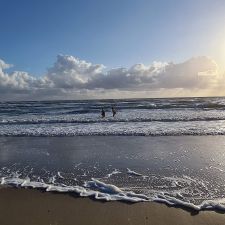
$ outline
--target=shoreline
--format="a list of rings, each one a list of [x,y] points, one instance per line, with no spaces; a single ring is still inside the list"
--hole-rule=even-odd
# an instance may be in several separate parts
[[[213,211],[204,210],[200,212],[179,207],[171,207],[161,203],[153,202],[128,203],[119,201],[112,201],[108,202],[95,200],[87,197],[79,197],[73,194],[69,193],[47,192],[36,189],[30,189],[10,187],[0,187],[0,224],[9,225],[15,224],[18,225],[42,225],[47,224],[70,225],[74,224],[89,225],[102,224],[106,225],[121,224],[125,225],[128,224],[138,225],[143,224],[166,225],[178,225],[199,224],[220,225],[225,224],[225,212]]]
[[[223,148],[225,141],[222,137],[217,136],[208,138],[190,137],[165,137],[161,138],[157,137],[135,137],[131,138],[123,137],[94,137],[58,138],[54,137],[28,138],[0,138],[2,146],[0,153],[0,161],[2,166],[0,182],[4,185],[29,188],[35,187],[36,189],[40,188],[47,191],[70,192],[78,193],[81,196],[89,196],[97,194],[97,198],[111,200],[137,202],[148,200],[170,205],[182,208],[188,211],[209,209],[215,211],[221,210],[225,211],[222,186],[224,184],[223,173]],[[124,181],[130,182],[131,187],[136,187],[139,181],[143,187],[148,187],[148,181],[153,183],[149,190],[155,190],[160,192],[155,195],[146,193],[140,188],[138,193],[133,189],[122,189],[126,186]],[[200,189],[196,196],[206,196],[201,202],[195,202],[195,197],[189,194],[190,199],[177,196],[169,193],[172,189],[182,196],[182,188],[187,188],[187,193]],[[221,194],[207,197],[207,194],[214,191],[214,184],[211,180],[220,176]],[[116,168],[120,171],[119,177],[114,176],[115,180],[110,178]],[[200,188],[204,188],[204,184],[211,184],[204,194]],[[163,184],[166,188],[161,193],[157,186]],[[36,179],[35,177],[44,175],[47,173],[45,180]],[[200,180],[205,173],[209,173],[206,179]],[[206,166],[205,162],[209,162],[210,170]],[[132,169],[132,174],[128,171],[128,167]],[[213,146],[216,156],[211,150]],[[134,194],[128,194],[132,190]],[[169,179],[160,179],[165,177]],[[145,181],[148,176],[149,180]],[[154,174],[158,174],[157,178]],[[30,165],[26,162],[31,162]],[[219,163],[222,165],[218,167]]]

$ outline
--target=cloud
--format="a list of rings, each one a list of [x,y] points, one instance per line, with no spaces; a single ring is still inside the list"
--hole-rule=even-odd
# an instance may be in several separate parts
[[[192,58],[182,63],[178,64],[171,63],[166,66],[164,71],[157,76],[156,79],[156,86],[160,88],[187,88],[191,89],[196,88],[205,88],[209,87],[212,83],[213,80],[217,79],[218,73],[218,67],[216,63],[212,59],[203,56],[201,57]]]
[[[7,64],[2,60],[0,58],[0,71],[4,70],[2,69],[7,69],[13,66],[9,64]]]
[[[81,89],[85,88],[90,80],[102,73],[104,66],[100,64],[95,65],[82,60],[80,60],[72,56],[68,56],[58,55],[57,60],[52,68],[48,69],[48,71],[47,76],[46,74],[47,79],[51,81],[55,88],[74,89]]]
[[[137,90],[161,88],[207,88],[215,78],[217,75],[217,64],[212,59],[203,56],[201,57],[192,58],[180,64],[155,62],[148,66],[141,64],[136,64],[129,68],[121,68],[111,69],[105,72],[104,71],[105,67],[102,64],[96,65],[82,61],[71,56],[64,56],[60,55],[52,68],[50,68],[46,76],[50,80],[51,80],[55,87],[69,89],[86,89],[90,90],[97,89],[118,89],[123,90],[128,89],[132,90],[133,89]]]
[[[162,62],[154,62],[150,65],[136,64],[128,68],[119,68],[106,70],[105,66],[101,64],[93,64],[72,56],[62,55],[58,55],[55,64],[47,70],[46,74],[40,77],[35,77],[26,72],[16,71],[9,74],[4,71],[12,66],[0,59],[0,88],[1,96],[11,99],[31,99],[82,98],[112,96],[122,97],[124,93],[132,95],[142,95],[147,92],[153,93],[154,92],[165,94],[167,90],[168,94],[172,92],[177,93],[177,90],[182,90],[182,94],[186,90],[189,94],[191,90],[204,90],[217,87],[219,81],[221,87],[221,81],[218,74],[218,67],[215,61],[205,56],[195,57],[188,60],[182,63]]]
[[[17,92],[28,92],[43,88],[49,88],[51,87],[47,82],[49,81],[45,78],[47,77],[40,78],[36,78],[30,75],[26,72],[19,71],[15,71],[10,74],[6,73],[1,69],[0,70],[0,92],[12,92],[10,93]]]

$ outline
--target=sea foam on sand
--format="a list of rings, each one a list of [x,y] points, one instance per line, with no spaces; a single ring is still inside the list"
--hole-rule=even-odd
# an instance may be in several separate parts
[[[169,196],[162,193],[152,198],[150,198],[145,195],[141,194],[137,194],[131,191],[127,192],[114,185],[105,183],[96,179],[92,178],[91,181],[85,182],[83,186],[68,186],[64,185],[64,186],[49,184],[42,182],[31,181],[28,177],[26,179],[16,178],[8,178],[4,177],[0,179],[2,185],[7,185],[16,187],[35,188],[39,189],[43,189],[49,192],[72,192],[77,194],[83,197],[93,197],[96,199],[108,201],[121,201],[134,202],[149,201],[153,201],[167,204],[173,206],[179,206],[192,209],[199,211],[204,209],[217,210],[221,210],[225,211],[225,199],[211,200],[203,201],[202,204],[198,205],[180,200],[174,197]]]

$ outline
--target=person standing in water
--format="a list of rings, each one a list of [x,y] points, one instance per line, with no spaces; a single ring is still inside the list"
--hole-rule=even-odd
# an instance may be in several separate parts
[[[116,111],[114,107],[112,107],[113,118],[116,114]]]
[[[105,112],[103,108],[101,110],[101,114],[102,118],[105,118]]]

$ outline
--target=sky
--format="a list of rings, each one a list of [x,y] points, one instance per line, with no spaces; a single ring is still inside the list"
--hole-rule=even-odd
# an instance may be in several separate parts
[[[37,1],[23,0],[0,0],[1,11],[0,16],[1,25],[0,34],[0,99],[19,100],[70,99],[101,98],[144,97],[168,97],[193,96],[224,95],[225,47],[225,0],[219,0],[114,0],[41,0]]]

